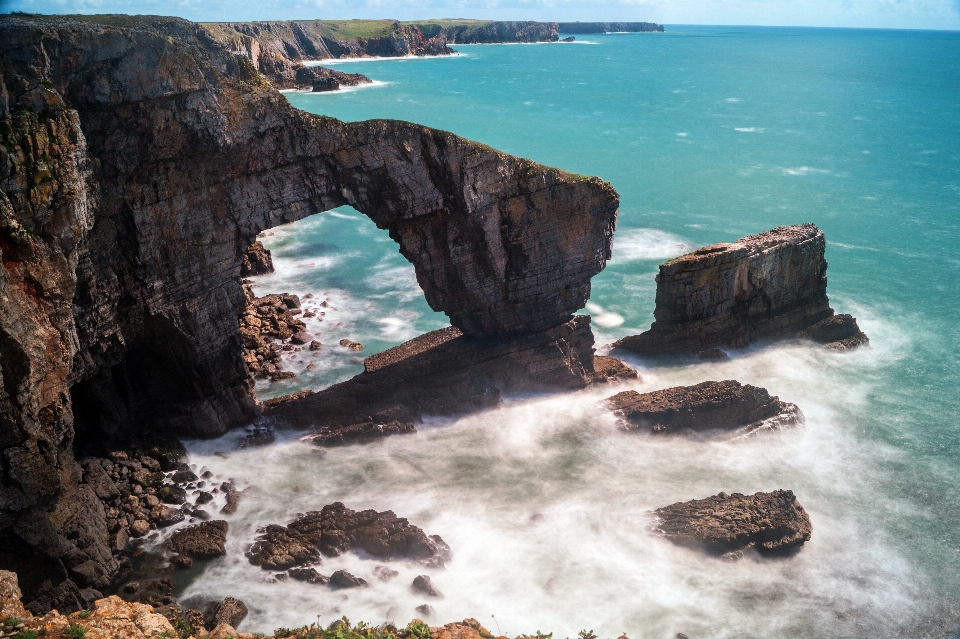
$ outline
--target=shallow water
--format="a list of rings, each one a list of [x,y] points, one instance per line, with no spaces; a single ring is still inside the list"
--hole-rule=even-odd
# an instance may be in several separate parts
[[[694,441],[623,433],[596,403],[624,386],[557,396],[511,398],[502,408],[462,419],[429,421],[417,434],[367,446],[319,451],[289,433],[268,449],[233,450],[239,432],[213,442],[188,442],[192,462],[251,489],[230,522],[229,557],[212,562],[182,593],[185,598],[238,596],[252,608],[243,630],[262,631],[340,617],[406,623],[421,602],[434,606],[438,622],[472,617],[509,635],[540,630],[564,637],[591,628],[602,637],[777,637],[943,637],[955,631],[960,609],[960,410],[958,406],[960,147],[960,33],[673,26],[665,33],[581,37],[596,46],[468,46],[460,57],[366,62],[361,72],[384,84],[341,94],[286,93],[296,107],[349,120],[388,116],[443,128],[516,154],[611,181],[623,197],[612,262],[594,281],[590,312],[599,346],[645,329],[652,319],[657,264],[699,245],[730,240],[778,225],[813,221],[827,234],[831,305],[854,315],[871,339],[871,348],[840,355],[801,344],[758,345],[722,363],[654,363],[632,360],[645,379],[633,388],[650,390],[711,379],[739,379],[800,405],[808,420],[803,428],[733,442]],[[261,398],[329,385],[361,371],[360,358],[448,323],[426,305],[410,267],[387,235],[347,207],[269,231],[277,273],[257,279],[258,292],[292,292],[328,301],[322,321],[307,321],[325,347],[293,355],[294,380],[257,386]],[[343,567],[371,582],[369,590],[336,592],[295,582],[277,583],[242,557],[257,528],[339,500],[354,508],[390,509],[452,545],[454,557],[446,569],[428,572],[445,599],[428,601],[408,591],[418,566],[397,563],[401,576],[385,585],[371,574],[378,562],[355,556],[323,560],[323,575]],[[659,506],[727,491],[751,492],[791,488],[813,521],[813,537],[796,556],[775,561],[748,556],[732,564],[671,545],[648,532],[649,512]],[[364,342],[360,354],[336,346],[342,337]]]

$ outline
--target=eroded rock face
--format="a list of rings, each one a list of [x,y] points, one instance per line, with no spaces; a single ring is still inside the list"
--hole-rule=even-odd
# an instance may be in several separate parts
[[[605,400],[607,407],[614,411],[629,428],[643,430],[658,434],[671,434],[686,431],[733,430],[743,434],[769,429],[773,430],[804,423],[803,414],[795,404],[780,401],[778,397],[769,395],[766,389],[742,384],[733,380],[704,382],[693,386],[681,386],[641,394],[632,390],[619,393]]]
[[[270,251],[258,240],[252,243],[248,248],[242,259],[241,268],[241,277],[249,277],[275,272]]]
[[[833,316],[826,293],[825,239],[822,232],[811,223],[780,228],[742,238],[735,243],[709,245],[661,265],[657,280],[655,320],[648,332],[624,338],[614,344],[615,348],[647,355],[676,354],[695,354],[718,347],[743,347],[758,340],[791,338],[805,335],[804,331]],[[854,323],[845,322],[835,333],[840,340],[857,335],[858,344],[867,341]],[[824,335],[828,331],[815,331],[815,335]]]
[[[377,512],[373,510],[355,511],[338,502],[327,506],[320,511],[314,511],[299,515],[289,526],[269,525],[263,529],[247,555],[252,564],[270,570],[281,570],[321,562],[320,553],[329,556],[338,556],[347,552],[359,550],[379,559],[409,559],[433,566],[442,566],[450,555],[449,546],[437,535],[428,537],[421,529],[409,523],[407,519],[398,517],[391,511]],[[299,580],[305,573],[290,574]]]
[[[413,263],[428,300],[467,335],[488,336],[546,330],[561,324],[588,299],[590,278],[605,265],[616,220],[617,195],[609,185],[509,156],[446,133],[411,124],[382,121],[349,124],[296,111],[241,57],[217,43],[204,28],[180,19],[114,16],[109,22],[9,15],[0,17],[0,249],[3,266],[0,275],[0,448],[7,463],[0,478],[0,566],[17,568],[29,607],[72,610],[84,604],[81,590],[103,587],[116,569],[101,503],[73,458],[74,444],[127,439],[146,430],[211,437],[259,416],[237,322],[245,302],[239,279],[243,255],[263,229],[349,203],[389,231]]]
[[[586,387],[593,379],[593,340],[589,316],[581,315],[558,327],[540,333],[472,340],[453,327],[437,330],[365,359],[365,372],[351,379],[318,392],[306,392],[265,402],[265,413],[280,422],[300,428],[318,427],[317,444],[328,445],[373,439],[380,436],[415,431],[413,424],[424,414],[447,415],[470,412],[499,405],[502,393],[548,389],[569,390]]]
[[[810,538],[812,529],[809,517],[791,490],[778,490],[768,493],[759,492],[751,495],[721,493],[705,499],[676,503],[656,510],[655,514],[659,519],[654,529],[675,543],[701,548],[713,554],[722,555],[752,547],[762,554],[785,554],[798,549]]]

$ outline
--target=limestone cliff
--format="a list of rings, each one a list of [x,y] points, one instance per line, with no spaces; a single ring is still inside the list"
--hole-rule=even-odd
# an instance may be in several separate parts
[[[867,340],[850,316],[835,316],[826,294],[827,281],[824,237],[822,231],[812,224],[776,228],[757,235],[742,238],[736,242],[710,245],[662,264],[657,278],[655,321],[647,332],[619,340],[613,347],[642,354],[693,354],[719,347],[743,347],[760,340],[803,336],[826,343],[847,340],[837,348],[848,348]]]
[[[107,544],[103,510],[74,459],[74,449],[96,451],[102,443],[160,432],[212,437],[259,415],[237,321],[246,305],[239,275],[244,255],[260,230],[349,203],[387,230],[413,264],[428,301],[466,335],[478,338],[547,330],[563,324],[588,298],[590,277],[604,268],[616,220],[617,195],[609,185],[506,155],[451,134],[403,122],[376,121],[348,124],[294,110],[247,59],[223,47],[206,29],[183,20],[145,17],[37,17],[12,15],[0,17],[0,253],[0,449],[0,566],[18,570],[27,600],[34,609],[75,609],[106,584],[115,565]]]
[[[558,23],[559,33],[587,34],[598,33],[650,32],[664,32],[664,26],[655,23],[641,22],[569,22],[565,23]]]

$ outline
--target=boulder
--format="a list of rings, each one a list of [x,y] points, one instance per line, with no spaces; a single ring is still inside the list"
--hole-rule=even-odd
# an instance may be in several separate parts
[[[357,577],[346,571],[342,570],[338,570],[332,574],[329,580],[329,586],[334,589],[345,589],[361,587],[367,587],[368,583],[364,579]]]
[[[762,554],[772,555],[789,553],[798,549],[810,538],[812,529],[809,517],[791,490],[778,490],[767,493],[760,492],[750,495],[721,493],[705,499],[677,503],[657,509],[654,513],[657,518],[654,530],[677,544],[700,548],[712,554],[720,555],[737,552],[752,547]]]
[[[247,606],[241,601],[232,597],[226,597],[219,605],[214,616],[214,626],[218,626],[225,624],[237,628],[249,613]]]
[[[326,585],[330,582],[330,578],[320,574],[313,568],[292,568],[287,571],[286,575],[296,580],[314,584]]]
[[[848,314],[838,314],[824,319],[801,332],[800,337],[809,339],[837,351],[845,351],[870,342],[867,336],[860,330],[855,318]]]
[[[274,272],[271,253],[260,241],[255,241],[249,246],[242,259],[241,266],[241,277],[250,277]]]
[[[733,380],[703,382],[693,386],[681,386],[641,394],[635,391],[624,391],[605,400],[606,406],[616,414],[626,428],[648,431],[657,434],[672,434],[685,431],[736,430],[742,434],[771,429],[778,429],[804,423],[803,414],[795,404],[784,402],[775,396],[770,396],[766,389],[742,384]]]
[[[374,567],[374,574],[381,582],[388,582],[400,575],[399,572],[382,565]]]
[[[228,522],[221,520],[205,521],[205,522],[178,530],[173,533],[166,543],[167,549],[174,553],[200,560],[215,558],[226,554],[225,547],[226,538],[229,527]]]
[[[419,575],[413,580],[411,588],[413,592],[432,597],[442,598],[443,596],[440,592],[433,587],[430,576],[425,575]]]
[[[744,237],[736,242],[710,245],[661,264],[657,278],[655,320],[650,329],[639,335],[625,337],[614,344],[614,348],[643,355],[696,354],[714,348],[728,347],[741,348],[758,341],[795,338],[834,314],[826,294],[825,240],[822,231],[811,223],[777,228],[756,235]],[[858,337],[850,343],[866,343],[866,337]]]
[[[247,551],[246,556],[252,564],[267,570],[283,570],[297,566],[314,563],[319,563],[321,559],[319,551],[312,541],[295,531],[279,525],[268,525],[260,533],[251,548]]]

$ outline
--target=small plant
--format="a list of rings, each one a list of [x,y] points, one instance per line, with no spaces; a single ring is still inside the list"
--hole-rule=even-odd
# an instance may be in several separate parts
[[[51,81],[46,79],[41,82],[41,85],[45,88],[49,89],[53,89],[53,85]]]
[[[14,627],[20,624],[20,620],[16,618],[10,618],[5,621],[5,625],[9,626]]]
[[[86,632],[85,628],[77,624],[71,624],[64,630],[64,634],[72,639],[81,639],[85,636]]]
[[[552,639],[553,635],[553,633],[544,634],[540,632],[542,631],[537,630],[535,635],[536,639]]]
[[[283,639],[290,636],[294,634],[294,630],[287,628],[280,627],[274,630],[274,637],[277,639]]]
[[[597,639],[597,635],[595,635],[592,629],[589,631],[585,630],[581,630],[578,634],[579,639]]]
[[[186,639],[192,635],[193,633],[191,625],[188,620],[182,619],[178,619],[174,624],[174,628],[178,636],[182,639]]]
[[[92,614],[90,610],[83,610],[78,613],[78,617],[82,619],[86,619],[87,618]]]
[[[25,629],[20,631],[14,635],[13,639],[37,639],[38,632],[34,630]]]
[[[420,621],[412,621],[405,627],[405,633],[407,637],[414,639],[432,639],[430,627],[426,624]]]

